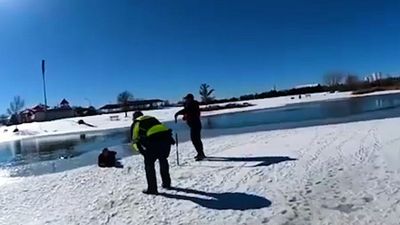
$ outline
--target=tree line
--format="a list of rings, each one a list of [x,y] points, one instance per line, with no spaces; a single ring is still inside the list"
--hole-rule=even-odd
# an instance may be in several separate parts
[[[296,88],[281,90],[272,90],[259,93],[247,94],[236,97],[218,99],[214,96],[215,90],[209,84],[205,83],[201,84],[198,92],[201,99],[201,104],[204,105],[240,101],[268,98],[279,97],[293,95],[300,95],[324,92],[334,92],[353,91],[354,94],[362,94],[370,92],[391,89],[400,89],[400,77],[391,77],[383,78],[372,81],[363,81],[356,75],[348,73],[348,74],[336,72],[328,73],[323,76],[323,84],[319,84],[315,86]],[[6,120],[10,116],[15,119],[25,105],[24,100],[19,96],[15,96],[7,111],[8,116],[6,115],[0,115],[0,122]],[[121,105],[126,117],[129,110],[129,102],[134,100],[133,94],[128,91],[123,91],[117,95],[117,103]],[[91,111],[90,115],[98,114],[93,106],[89,107]],[[77,112],[88,110],[85,107],[75,107]]]
[[[293,95],[300,95],[316,93],[323,92],[336,92],[353,91],[353,94],[364,94],[369,92],[385,90],[392,89],[400,89],[400,77],[392,77],[382,78],[372,81],[368,81],[362,80],[356,75],[349,73],[344,73],[335,72],[331,73],[328,73],[323,76],[323,83],[315,86],[297,88],[293,88],[284,90],[272,90],[259,93],[247,94],[237,97],[218,99],[214,97],[205,102],[202,96],[202,104],[212,104],[259,99],[268,98],[279,97]],[[205,91],[201,91],[200,95],[206,93]],[[206,86],[209,88],[209,85]]]

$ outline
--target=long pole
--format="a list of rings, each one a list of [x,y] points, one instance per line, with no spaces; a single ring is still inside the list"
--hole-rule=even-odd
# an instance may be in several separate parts
[[[44,97],[45,107],[45,111],[47,111],[47,98],[46,89],[45,74],[45,60],[42,60],[42,73],[43,83]]]
[[[179,134],[175,133],[176,145],[176,150],[177,164],[179,167],[179,154],[178,145],[179,145],[178,142],[179,144],[178,135]]]

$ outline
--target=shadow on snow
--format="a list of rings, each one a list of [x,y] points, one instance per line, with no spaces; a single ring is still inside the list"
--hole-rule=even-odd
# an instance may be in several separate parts
[[[170,189],[178,192],[182,192],[188,194],[201,195],[197,197],[180,194],[160,193],[160,195],[169,198],[174,199],[191,201],[203,207],[211,209],[220,210],[239,210],[243,211],[246,210],[259,209],[271,206],[271,201],[263,197],[251,194],[235,192],[215,193],[196,190],[183,188],[174,187]]]
[[[207,157],[204,161],[226,162],[261,162],[253,167],[264,166],[269,166],[275,164],[276,164],[287,161],[291,161],[298,160],[293,158],[280,156],[269,156],[265,157]]]

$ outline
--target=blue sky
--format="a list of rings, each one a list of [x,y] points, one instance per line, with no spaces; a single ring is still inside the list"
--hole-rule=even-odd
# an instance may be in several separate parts
[[[362,74],[375,72],[400,73],[400,1],[342,0],[333,1],[321,0],[238,1],[234,0],[173,0],[155,1],[118,0],[114,1],[92,0],[0,0],[0,76],[1,80],[0,113],[6,110],[12,97],[18,94],[25,99],[28,106],[43,102],[40,64],[42,59],[46,59],[49,105],[56,105],[64,96],[74,105],[87,105],[89,100],[97,106],[115,101],[117,93],[128,89],[138,98],[157,98],[177,100],[189,91],[197,94],[199,85],[205,81],[215,88],[217,98],[269,90],[275,85],[280,89],[292,87],[299,84],[320,82],[323,74],[334,69]]]

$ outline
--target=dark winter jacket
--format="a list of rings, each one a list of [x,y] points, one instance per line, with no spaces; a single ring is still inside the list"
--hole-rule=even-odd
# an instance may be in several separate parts
[[[98,157],[98,166],[101,167],[112,167],[116,166],[116,154],[118,154],[114,151],[103,151]]]
[[[190,127],[194,127],[201,126],[200,113],[201,115],[200,111],[199,102],[195,100],[190,100],[192,101],[186,101],[184,105],[184,109],[181,110],[177,112],[175,116],[182,115],[184,116],[184,119]]]

